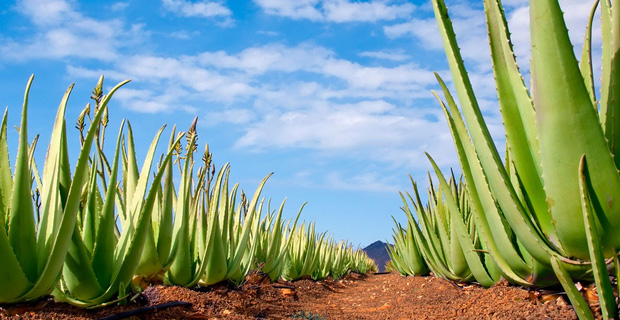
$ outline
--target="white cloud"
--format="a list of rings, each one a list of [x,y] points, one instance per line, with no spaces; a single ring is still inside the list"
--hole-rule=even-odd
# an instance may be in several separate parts
[[[25,0],[18,2],[17,7],[19,11],[25,15],[30,17],[32,22],[38,25],[56,25],[68,20],[79,20],[82,16],[75,11],[67,1],[63,0]]]
[[[339,23],[355,21],[368,22],[374,22],[382,20],[393,20],[409,16],[414,10],[414,5],[410,3],[396,4],[390,4],[386,2],[373,1],[369,2],[350,2],[346,0],[323,1],[323,7],[325,19],[329,21]]]
[[[411,55],[405,54],[403,50],[399,50],[397,51],[367,51],[359,53],[359,56],[364,57],[373,58],[383,60],[389,60],[399,62],[411,59]]]
[[[116,12],[123,11],[130,6],[128,2],[117,2],[113,4],[110,7],[111,10]]]
[[[247,80],[244,76],[226,75],[221,74],[215,70],[206,69],[199,66],[196,59],[192,57],[171,58],[144,56],[138,56],[128,57],[119,62],[118,66],[124,74],[128,74],[132,78],[142,82],[147,82],[159,84],[168,83],[180,85],[197,93],[206,96],[212,101],[232,101],[240,97],[253,95],[255,90],[249,85]]]
[[[399,190],[395,182],[377,172],[367,172],[350,176],[345,176],[340,172],[331,171],[325,176],[324,187],[329,189],[346,190],[366,191],[373,192],[384,192],[395,193]]]
[[[177,32],[172,32],[167,35],[173,38],[185,40],[188,40],[192,38],[192,36],[189,32],[185,31],[175,31]],[[194,32],[194,34],[197,34],[197,32]]]
[[[280,111],[274,110],[262,115],[262,119],[249,126],[245,134],[235,143],[237,148],[267,149],[272,148],[296,148],[325,151],[352,156],[360,156],[388,162],[403,160],[402,153],[413,148],[422,153],[426,148],[440,146],[444,140],[439,133],[445,130],[445,123],[439,121],[440,111],[434,107],[430,109],[416,108],[413,113],[381,100],[366,100],[357,103],[341,104],[326,101],[322,103],[317,102],[306,108]]]
[[[431,151],[442,161],[447,161],[449,154],[442,150],[451,136],[438,134],[446,129],[441,111],[431,99],[429,91],[436,83],[430,71],[408,63],[400,64],[393,67],[369,66],[337,57],[335,53],[323,47],[307,44],[292,47],[276,44],[248,48],[236,53],[220,51],[200,53],[192,56],[168,57],[138,55],[116,60],[113,74],[106,70],[88,70],[77,66],[69,68],[69,73],[91,77],[103,73],[113,77],[134,79],[134,85],[141,84],[138,89],[118,91],[117,98],[126,107],[138,112],[168,112],[176,110],[188,110],[202,114],[202,123],[211,126],[231,124],[240,124],[241,135],[235,143],[235,147],[258,151],[276,148],[296,148],[338,154],[345,157],[362,157],[383,162],[422,167],[428,163],[423,156],[424,151]],[[408,108],[418,97],[430,102],[431,108]],[[412,149],[422,155],[414,156]]]
[[[292,47],[276,44],[247,48],[237,53],[229,53],[222,51],[200,53],[194,56],[164,57],[141,55],[126,57],[115,62],[114,72],[71,67],[69,72],[78,76],[94,77],[103,73],[116,80],[131,78],[141,87],[131,90],[120,90],[116,97],[125,107],[135,111],[152,113],[184,110],[201,114],[201,123],[211,126],[231,124],[239,124],[240,136],[234,145],[239,148],[261,151],[267,149],[294,148],[339,154],[345,157],[363,157],[384,162],[419,167],[425,166],[427,161],[417,156],[403,160],[403,154],[412,156],[411,148],[420,153],[431,150],[445,162],[440,146],[446,146],[443,135],[436,133],[445,130],[440,111],[433,101],[431,109],[408,108],[414,98],[430,98],[429,88],[436,85],[431,72],[411,64],[401,64],[393,67],[369,66],[336,57],[335,53],[323,47],[307,44]],[[368,154],[368,148],[375,150]]]
[[[63,0],[23,0],[16,5],[18,11],[27,17],[36,27],[31,36],[16,38],[8,36],[0,40],[0,55],[4,59],[22,61],[39,58],[48,59],[56,59],[71,57],[109,61],[119,58],[119,48],[136,44],[140,42],[141,38],[148,35],[141,24],[132,25],[128,30],[122,21],[115,19],[103,21],[94,19],[83,15],[73,7],[73,3]]]
[[[375,22],[385,20],[392,20],[407,17],[414,11],[415,7],[413,4],[407,2],[401,3],[393,3],[396,1],[379,1],[361,2],[357,1],[353,2],[346,0],[303,0],[299,1],[279,0],[253,0],[268,14],[281,16],[299,20],[304,19],[315,21],[324,21],[337,23],[356,22]]]
[[[235,55],[229,54],[223,51],[211,52],[207,52],[203,53],[198,56],[200,63],[206,66],[212,66],[220,68],[234,69],[238,69],[251,74],[262,74],[269,71],[286,72],[293,72],[302,70],[306,71],[315,72],[319,70],[324,62],[330,59],[335,55],[333,51],[323,47],[305,44],[300,45],[293,47],[289,47],[279,44],[268,44],[266,45],[248,48]]]
[[[127,25],[120,20],[95,20],[80,13],[72,2],[56,0],[50,3],[47,13],[37,11],[38,2],[31,0],[20,4],[20,12],[27,15],[38,27],[34,36],[24,41],[5,39],[2,54],[14,49],[14,59],[55,58],[76,57],[104,61],[93,69],[89,61],[74,60],[65,69],[72,78],[95,78],[102,74],[114,82],[129,78],[135,81],[116,93],[114,98],[125,108],[136,112],[168,114],[177,111],[201,114],[202,124],[211,126],[237,124],[241,133],[235,145],[253,150],[264,148],[300,148],[350,157],[363,157],[389,163],[411,164],[411,160],[402,159],[415,144],[431,150],[442,144],[441,135],[436,134],[430,139],[428,133],[446,129],[438,119],[438,109],[408,109],[414,98],[429,98],[429,87],[436,85],[431,71],[412,63],[409,56],[400,51],[371,51],[360,53],[362,57],[373,58],[372,65],[342,58],[329,48],[307,43],[291,46],[280,44],[257,45],[237,52],[211,51],[181,56],[168,56],[150,53],[124,54],[123,41],[133,35],[146,32],[144,24]],[[359,3],[331,1],[331,7],[322,1],[318,7],[323,19],[345,22],[355,18],[346,14],[360,9],[371,10]],[[398,8],[409,15],[414,6],[394,2],[374,1],[363,4],[385,9],[364,17],[359,12],[358,21],[389,19],[403,15],[389,11]],[[168,9],[185,16],[205,16],[208,10],[193,3],[167,0]],[[372,175],[361,174],[356,177],[344,179],[340,186],[356,185],[373,190],[386,189],[388,182],[372,183]],[[126,7],[124,2],[116,2],[113,6],[120,11]],[[388,60],[391,67],[379,65],[376,60]],[[187,33],[177,33],[179,37],[186,38]]]
[[[304,44],[294,47],[289,47],[276,44],[246,49],[236,55],[231,55],[221,51],[215,52],[208,52],[200,54],[198,58],[202,64],[224,68],[238,69],[250,74],[258,75],[268,72],[284,72],[289,73],[301,71],[319,74],[328,77],[334,77],[342,80],[352,87],[371,89],[390,88],[401,89],[436,83],[432,73],[413,64],[404,64],[393,68],[381,67],[367,67],[351,61],[337,58],[333,52],[323,47]]]
[[[490,71],[490,64],[486,25],[484,19],[484,12],[481,10],[462,3],[456,3],[449,6],[449,12],[463,58],[467,61],[476,63],[471,67],[487,71]],[[384,32],[387,37],[392,38],[397,38],[409,36],[417,39],[428,50],[434,50],[443,51],[443,42],[437,24],[434,17],[429,18],[415,17],[407,22],[384,27]]]
[[[192,113],[197,111],[195,107],[184,104],[178,99],[179,95],[187,95],[188,93],[185,89],[177,87],[167,87],[163,93],[155,92],[153,90],[145,89],[140,89],[124,88],[115,93],[114,98],[118,101],[120,101],[125,108],[138,112],[145,113],[168,113],[174,110],[180,110]]]
[[[267,14],[282,16],[297,19],[306,19],[314,21],[318,21],[323,19],[323,14],[315,7],[321,0],[301,0],[297,1],[283,0],[254,0],[254,2],[260,6]]]
[[[227,110],[215,112],[208,112],[205,117],[205,119],[201,121],[211,126],[223,123],[234,124],[246,124],[250,122],[255,119],[255,114],[251,110],[245,109],[227,109]]]
[[[256,32],[259,34],[265,35],[271,37],[275,37],[281,34],[275,31],[270,31],[260,30]]]
[[[529,4],[529,0],[503,0],[501,4],[505,7],[515,7],[526,6]]]
[[[439,35],[439,30],[437,26],[437,22],[433,19],[421,19],[415,18],[407,22],[383,27],[386,36],[390,38],[397,38],[405,36],[412,36],[419,39],[427,49],[443,49],[443,44],[441,38]]]
[[[206,1],[204,0],[195,2],[183,0],[163,0],[162,2],[165,8],[170,11],[184,17],[200,17],[207,18],[221,16],[227,17],[232,15],[231,10],[221,3],[217,1]]]

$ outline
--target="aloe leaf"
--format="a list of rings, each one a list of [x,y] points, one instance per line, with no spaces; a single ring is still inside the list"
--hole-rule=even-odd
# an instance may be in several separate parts
[[[158,236],[157,241],[157,248],[160,261],[167,261],[170,255],[170,251],[172,238],[173,216],[172,201],[174,191],[173,180],[173,168],[172,161],[169,161],[165,167],[164,187],[162,196],[163,200],[162,207],[162,211],[160,219]],[[174,148],[172,144],[174,141],[175,127],[173,127],[172,133],[170,139],[169,148]]]
[[[99,296],[105,291],[99,283],[91,265],[91,258],[81,236],[78,226],[76,225],[73,232],[71,244],[69,246],[65,261],[65,266],[63,269],[63,280],[69,289],[69,295],[76,297],[82,300],[89,300]]]
[[[8,216],[11,193],[13,183],[10,168],[7,140],[7,122],[8,110],[5,110],[0,129],[0,211],[0,250],[0,256],[4,258],[0,266],[0,303],[13,302],[14,299],[24,293],[32,285],[23,272],[18,260],[11,246],[7,233],[6,217]]]
[[[161,184],[157,186],[152,186],[158,188],[155,198],[155,203],[151,216],[151,220],[146,232],[147,232],[145,243],[142,251],[142,255],[133,280],[134,284],[140,277],[145,283],[154,282],[159,282],[164,279],[161,276],[168,270],[162,265],[169,257],[167,256],[160,259],[157,249],[156,235],[159,235],[160,225],[160,220],[162,213],[162,189]],[[163,159],[160,158],[160,160],[157,166],[158,170],[165,170],[165,167],[160,166]]]
[[[85,175],[81,174],[87,169],[89,157],[89,151],[95,136],[96,126],[101,119],[102,114],[114,92],[130,80],[125,80],[112,88],[102,101],[100,109],[93,119],[91,128],[88,131],[83,145],[79,155],[73,179],[68,193],[66,202],[56,237],[52,244],[49,256],[44,268],[34,287],[23,298],[34,298],[49,293],[58,280],[58,275],[63,264],[64,260],[71,238],[77,217],[82,189],[86,179]],[[63,164],[68,166],[68,161]]]
[[[452,212],[453,208],[444,210],[448,215],[450,236],[450,240],[443,245],[449,249],[449,256],[446,256],[446,260],[449,264],[451,271],[456,277],[465,278],[471,274],[464,251],[460,243],[459,237],[461,236],[459,226],[455,216],[460,214],[460,212]],[[441,197],[440,195],[440,201],[444,201]],[[448,197],[446,192],[446,197]]]
[[[207,244],[200,268],[197,273],[203,275],[200,283],[204,285],[214,284],[223,280],[227,272],[226,259],[226,245],[220,237],[221,232],[220,227],[220,223],[218,223],[217,209],[221,200],[226,201],[226,199],[220,199],[222,184],[222,180],[224,176],[229,170],[228,164],[226,164],[219,172],[213,187],[213,191],[209,205],[208,217],[209,219],[207,235]]]
[[[579,64],[581,73],[585,84],[591,99],[594,109],[598,112],[595,88],[594,83],[592,65],[592,28],[593,22],[596,12],[600,0],[596,0],[593,5],[590,13],[586,30],[584,41],[582,48],[582,56]]]
[[[505,129],[507,144],[517,172],[527,193],[527,197],[531,204],[532,210],[535,215],[542,230],[554,243],[558,241],[548,211],[541,175],[541,169],[537,138],[536,117],[533,104],[518,68],[512,48],[507,25],[503,11],[497,0],[485,0],[485,10],[489,36],[489,40],[500,109]]]
[[[125,284],[130,283],[132,278],[139,263],[146,236],[146,231],[150,224],[151,217],[150,216],[153,210],[154,202],[157,191],[157,187],[161,182],[165,170],[159,170],[154,178],[147,196],[141,208],[137,219],[136,228],[129,240],[130,244],[127,250],[122,257],[122,261],[119,262],[120,266],[113,275],[113,279],[106,292],[96,300],[90,303],[94,305],[109,301],[110,299],[119,294],[119,289]],[[162,166],[171,160],[173,149],[169,149],[163,161]],[[159,131],[154,140],[158,140],[161,131]],[[181,134],[177,138],[177,143],[181,138]],[[124,294],[122,289],[120,295]]]
[[[581,294],[577,289],[567,270],[564,267],[562,263],[558,258],[559,257],[553,256],[550,261],[553,269],[562,286],[566,292],[573,307],[579,319],[584,320],[594,320],[594,317],[587,303]]]
[[[603,319],[618,319],[618,310],[612,286],[609,277],[603,251],[603,244],[601,243],[599,234],[596,228],[594,207],[590,197],[594,192],[589,180],[585,154],[581,159],[579,169],[579,184],[580,188],[582,209],[589,253],[592,264],[592,270],[597,288],[602,315]]]
[[[470,237],[460,216],[458,206],[451,193],[444,193],[445,200],[451,211],[451,221],[455,227],[455,235],[457,235],[457,239],[452,239],[459,242],[468,265],[475,279],[484,287],[490,287],[496,282],[490,277],[471,241]],[[445,188],[449,188],[448,184],[445,179],[439,168],[432,158],[427,153],[427,156],[431,163],[442,187]]]
[[[31,144],[29,151],[29,160],[31,168],[34,183],[36,184],[36,187],[39,191],[43,184],[40,175],[35,159],[34,155],[38,142],[40,135],[36,135]],[[38,223],[40,219],[37,219],[37,223]]]
[[[455,252],[455,258],[459,260],[455,261],[450,260],[452,257],[451,250],[451,242],[448,233],[450,229],[450,226],[448,222],[450,218],[449,213],[443,207],[443,200],[441,199],[443,191],[440,185],[437,189],[437,197],[429,203],[433,207],[428,211],[430,220],[435,222],[432,224],[439,236],[439,242],[435,244],[442,254],[442,261],[444,261],[453,274],[455,273],[453,269],[454,263],[464,262],[464,259],[459,259],[457,254]],[[461,272],[468,271],[467,269],[461,267]],[[431,184],[431,190],[435,191]],[[455,250],[461,250],[458,246]],[[459,274],[454,277],[460,278]]]
[[[135,189],[133,196],[133,200],[129,202],[131,212],[137,212],[142,206],[145,198],[148,181],[150,174],[151,169],[153,162],[155,151],[161,135],[165,127],[164,125],[158,132],[153,140],[145,158]],[[133,145],[133,137],[129,142],[129,146]],[[128,149],[131,150],[131,147]]]
[[[10,243],[24,273],[30,282],[35,282],[38,276],[37,272],[38,268],[36,253],[36,230],[32,200],[30,198],[32,182],[28,154],[29,148],[27,134],[27,121],[28,97],[31,85],[34,78],[32,75],[27,84],[22,111],[22,116],[19,134],[19,138],[16,165],[11,200],[11,209],[8,216],[8,235]]]
[[[589,259],[579,197],[579,184],[577,176],[567,172],[578,172],[579,160],[584,153],[592,169],[590,175],[595,191],[594,196],[601,205],[604,216],[602,232],[603,241],[611,243],[615,249],[620,247],[620,233],[614,232],[620,225],[617,213],[620,209],[620,176],[610,152],[596,113],[592,106],[590,96],[585,85],[573,50],[559,5],[557,0],[533,1],[530,7],[532,48],[532,84],[536,109],[543,174],[549,207],[561,245],[568,257],[573,257],[584,260]]]
[[[453,278],[450,276],[451,272],[446,267],[445,262],[439,260],[433,240],[427,237],[423,232],[426,228],[422,223],[420,218],[421,226],[418,225],[414,220],[413,215],[409,207],[405,198],[401,192],[400,194],[404,205],[401,209],[405,212],[408,217],[409,223],[409,227],[413,232],[416,243],[424,259],[432,271],[438,276],[446,278]],[[417,185],[412,181],[418,202],[420,201],[418,196]],[[422,212],[421,206],[416,209],[419,218]],[[413,199],[409,196],[412,203],[414,203]]]
[[[618,256],[618,252],[615,252],[613,258],[614,271],[613,275],[618,279],[620,278],[620,260]],[[616,280],[616,290],[620,289],[620,282],[619,284]]]
[[[417,202],[415,202],[410,198],[411,202],[417,205],[415,209],[418,215],[418,222],[420,225],[419,231],[420,235],[417,239],[427,239],[428,242],[427,247],[427,256],[434,261],[435,268],[442,268],[441,273],[447,275],[452,273],[447,268],[447,262],[443,253],[442,241],[433,230],[432,224],[429,218],[431,212],[424,210],[416,184],[412,181]],[[410,222],[417,225],[414,220],[410,210],[408,214]],[[434,189],[431,182],[429,189],[434,191]],[[404,197],[402,201],[406,204]],[[436,198],[434,198],[434,202],[436,202]],[[408,209],[407,206],[404,207]]]
[[[243,257],[245,251],[247,250],[248,246],[253,247],[255,246],[250,243],[250,235],[255,233],[252,227],[254,223],[254,219],[260,219],[260,217],[255,217],[257,211],[256,208],[260,195],[265,184],[267,180],[273,173],[270,173],[263,179],[257,188],[253,196],[248,209],[248,215],[245,219],[241,237],[238,244],[233,256],[234,258],[231,262],[231,266],[239,266]],[[254,253],[249,255],[254,256]]]
[[[175,259],[170,268],[168,274],[169,281],[174,284],[186,286],[192,282],[196,278],[195,271],[191,240],[190,227],[190,214],[191,206],[190,202],[191,196],[191,187],[193,152],[190,148],[187,152],[181,178],[181,184],[179,189],[177,203],[175,209],[176,217],[174,223],[173,234],[175,250]],[[189,145],[193,145],[196,138],[194,134],[190,141]]]
[[[152,141],[144,161],[141,173],[134,191],[132,203],[126,202],[128,213],[125,219],[121,219],[122,223],[123,232],[118,242],[114,257],[115,257],[113,277],[117,274],[118,268],[122,265],[120,261],[124,261],[127,253],[133,245],[131,238],[135,236],[138,220],[141,216],[141,212],[144,206],[145,201],[146,187],[153,161],[155,151],[161,135],[165,127],[163,125],[158,131]],[[133,155],[129,154],[129,157],[135,158],[135,154]],[[128,126],[128,132],[130,132],[129,122],[127,122]],[[130,145],[133,143],[130,140]],[[150,222],[150,213],[149,220]]]
[[[3,258],[2,263],[0,263],[0,303],[10,303],[21,300],[19,298],[30,288],[32,287],[32,283],[28,280],[23,272],[18,260],[10,244],[4,225],[0,225],[0,254]]]
[[[603,30],[603,71],[601,87],[602,92],[601,105],[605,104],[605,109],[600,111],[605,112],[604,131],[611,151],[614,156],[616,167],[620,169],[620,80],[618,80],[618,75],[620,71],[620,34],[620,7],[616,2],[613,6],[610,0],[603,0],[602,8]]]
[[[113,163],[109,178],[109,184],[106,191],[103,207],[100,213],[100,219],[95,242],[92,259],[92,267],[97,277],[99,283],[106,288],[109,286],[112,276],[114,251],[110,248],[115,248],[118,242],[118,239],[115,234],[116,224],[116,220],[114,216],[114,207],[116,195],[116,190],[119,162],[119,157],[121,150],[122,132],[126,121],[122,121],[117,138]]]
[[[518,201],[518,197],[512,186],[490,134],[479,109],[456,42],[456,38],[444,2],[440,0],[433,1],[435,12],[444,41],[447,56],[461,106],[468,125],[469,133],[481,166],[488,181],[489,188],[493,191],[493,198],[503,210],[503,214],[520,238],[524,239],[524,244],[535,258],[541,261],[549,261],[549,249],[544,238],[534,231],[535,227],[523,205]],[[448,103],[453,115],[460,118],[460,114],[454,103]],[[468,136],[468,134],[462,133],[463,139]],[[444,93],[448,89],[443,87]],[[460,123],[462,120],[454,118]]]
[[[177,218],[175,219],[183,220],[174,238],[175,240],[175,258],[168,272],[169,283],[185,286],[190,283],[191,283],[195,275],[191,249],[189,238],[190,236],[188,223],[189,225],[189,209],[182,211],[178,211]]]
[[[280,206],[274,222],[272,225],[270,221],[268,224],[268,230],[265,230],[265,232],[270,232],[271,240],[267,245],[271,244],[267,250],[266,255],[268,257],[274,257],[278,255],[281,249],[282,237],[282,228],[283,224],[281,219],[286,199],[284,199]],[[275,265],[271,266],[269,267],[275,267]],[[265,272],[269,273],[270,270]],[[266,263],[265,267],[268,265]],[[262,269],[265,270],[265,268]]]
[[[0,127],[0,224],[6,229],[7,225],[6,224],[9,210],[9,206],[11,199],[11,191],[13,187],[13,182],[10,165],[7,137],[7,129],[8,107],[4,113]]]
[[[427,264],[423,258],[419,247],[416,243],[412,223],[410,221],[405,235],[406,247],[406,251],[408,252],[407,259],[407,263],[410,270],[410,274],[415,275],[426,275],[430,272]]]
[[[92,165],[90,173],[90,180],[87,187],[86,203],[84,208],[81,228],[82,238],[85,247],[91,257],[95,243],[95,240],[97,232],[96,228],[97,216],[99,212],[97,204],[97,196],[99,196],[99,191],[97,187],[97,161],[95,160]]]
[[[604,129],[607,138],[611,133],[611,128],[607,128],[608,122],[606,118],[608,113],[608,107],[610,103],[612,91],[612,43],[613,36],[612,25],[612,15],[611,6],[609,0],[604,0],[600,2],[601,4],[601,19],[602,41],[602,68],[600,92],[601,92],[599,113],[600,121]]]
[[[499,212],[474,149],[469,139],[463,122],[452,98],[443,81],[438,77],[449,104],[454,113],[453,117],[441,100],[437,97],[447,119],[456,147],[463,174],[467,182],[467,188],[480,229],[478,231],[495,261],[505,276],[514,282],[528,286],[532,284],[526,279],[532,275],[532,269],[528,262],[523,260],[521,256],[514,247],[511,238],[506,232],[506,227]]]
[[[58,109],[49,145],[47,151],[46,159],[43,170],[43,181],[45,182],[41,187],[41,202],[42,218],[39,224],[38,242],[39,260],[44,261],[52,245],[51,241],[57,233],[61,215],[55,213],[63,210],[71,180],[68,158],[66,154],[66,144],[65,113],[68,100],[73,88],[73,84],[68,87],[64,95]]]
[[[128,121],[127,140],[126,159],[123,170],[124,174],[124,189],[125,195],[124,199],[128,209],[132,210],[134,202],[134,197],[137,196],[136,191],[137,186],[139,177],[138,168],[134,143],[133,132],[132,127]],[[131,211],[125,214],[131,215]],[[126,215],[123,219],[129,219]]]

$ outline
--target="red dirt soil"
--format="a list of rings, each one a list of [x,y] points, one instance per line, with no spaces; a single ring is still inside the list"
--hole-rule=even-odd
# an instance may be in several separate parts
[[[119,319],[300,319],[300,313],[317,315],[329,319],[577,319],[572,307],[566,304],[563,297],[554,297],[543,303],[540,293],[501,283],[487,290],[474,285],[458,285],[442,279],[431,277],[404,277],[393,273],[381,275],[350,275],[344,280],[315,282],[310,280],[271,283],[259,274],[251,276],[241,288],[234,288],[224,285],[215,286],[199,291],[178,287],[156,286],[149,287],[139,298],[125,306],[113,306],[90,310],[85,310],[49,300],[0,308],[0,319],[97,319],[148,306],[152,306],[174,301],[184,301],[192,304],[184,306],[178,305],[159,310],[151,310],[132,317],[117,317]]]

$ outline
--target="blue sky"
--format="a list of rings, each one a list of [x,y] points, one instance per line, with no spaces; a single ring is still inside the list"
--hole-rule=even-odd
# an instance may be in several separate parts
[[[209,144],[217,166],[231,162],[232,179],[250,194],[265,175],[275,171],[262,194],[278,204],[287,196],[286,215],[291,218],[307,200],[302,219],[316,221],[318,229],[361,246],[391,238],[392,218],[404,221],[398,191],[410,191],[409,173],[425,187],[426,171],[431,168],[423,152],[429,152],[445,170],[458,165],[448,129],[431,91],[437,88],[433,70],[450,79],[430,1],[272,0],[219,1],[197,0],[77,1],[71,0],[2,1],[0,9],[0,105],[9,107],[9,126],[17,125],[26,81],[33,72],[36,78],[31,91],[29,135],[41,134],[37,157],[41,166],[56,110],[67,85],[75,83],[67,113],[68,124],[74,121],[87,102],[98,77],[104,74],[106,89],[125,79],[133,79],[115,95],[110,105],[111,123],[108,132],[112,138],[124,117],[130,121],[136,135],[138,152],[143,156],[156,131],[165,123],[185,131],[198,115],[199,145]],[[482,1],[447,0],[474,86],[492,131],[501,147],[503,133],[496,107],[493,77],[489,61]],[[528,0],[504,0],[521,70],[528,71]],[[561,0],[574,44],[579,47],[591,1]],[[77,131],[69,126],[70,143],[78,145]],[[595,32],[594,45],[600,45],[600,34]],[[15,146],[15,129],[8,136]]]

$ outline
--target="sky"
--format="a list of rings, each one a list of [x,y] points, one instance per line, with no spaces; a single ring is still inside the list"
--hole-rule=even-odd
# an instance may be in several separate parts
[[[274,171],[262,194],[276,207],[286,198],[285,217],[294,217],[303,203],[308,202],[300,218],[316,222],[317,228],[356,246],[366,246],[377,240],[392,240],[393,217],[399,222],[406,221],[398,191],[411,191],[410,174],[424,190],[430,165],[424,153],[429,152],[446,173],[453,167],[458,173],[458,161],[442,111],[430,90],[439,90],[433,72],[437,72],[450,83],[450,75],[430,0],[378,0],[362,1],[340,0],[143,0],[121,1],[21,0],[0,2],[0,106],[9,108],[9,128],[18,125],[27,77],[36,74],[30,97],[28,138],[41,134],[36,160],[41,168],[58,105],[69,84],[76,83],[68,103],[67,118],[70,148],[79,148],[78,133],[72,124],[85,106],[100,75],[105,75],[104,92],[125,78],[133,80],[116,93],[109,104],[111,120],[108,129],[108,144],[112,144],[122,119],[128,119],[135,133],[139,159],[143,158],[157,130],[166,123],[164,145],[173,125],[185,132],[197,115],[200,152],[208,142],[216,166],[231,163],[231,179],[250,195],[265,175]],[[499,149],[503,150],[503,130],[497,104],[481,0],[446,0],[479,103]],[[528,0],[503,0],[518,61],[526,80],[529,67]],[[579,53],[591,1],[561,0],[575,51]],[[17,139],[16,131],[9,129],[11,158],[14,162]],[[593,47],[600,48],[601,38],[596,25]]]

